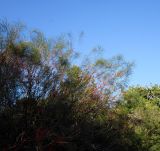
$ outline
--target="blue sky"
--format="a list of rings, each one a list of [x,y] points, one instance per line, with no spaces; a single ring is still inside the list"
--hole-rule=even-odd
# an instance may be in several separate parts
[[[104,49],[105,56],[108,57],[118,54],[122,54],[127,60],[135,62],[136,66],[135,66],[133,74],[130,79],[130,85],[136,85],[138,84],[143,85],[156,84],[160,84],[160,0],[0,0],[1,9],[0,10],[0,19],[6,18],[10,21],[21,21],[27,24],[28,28],[37,28],[45,32],[47,36],[56,36],[62,33],[72,33],[76,39],[81,32],[84,32],[83,42],[76,47],[82,51],[83,53],[100,44]]]

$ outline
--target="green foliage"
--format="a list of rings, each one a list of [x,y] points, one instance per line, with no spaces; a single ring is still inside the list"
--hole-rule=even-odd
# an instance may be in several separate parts
[[[160,90],[159,86],[153,86],[149,88],[141,87],[137,87],[131,88],[126,92],[124,96],[124,100],[121,103],[121,108],[125,108],[127,110],[126,115],[127,113],[130,119],[130,125],[135,129],[135,133],[141,138],[142,142],[142,146],[147,150],[152,151],[156,151],[159,149],[160,141],[160,111],[159,104],[160,98],[159,96]]]
[[[10,24],[6,21],[0,23],[0,150],[14,150],[19,151],[23,150],[44,151],[101,151],[105,150],[116,151],[158,151],[160,142],[160,111],[159,107],[160,103],[160,89],[157,85],[150,88],[137,87],[126,90],[128,76],[130,75],[133,64],[126,61],[122,56],[118,56],[108,59],[96,56],[95,61],[90,55],[86,62],[82,62],[82,66],[74,64],[74,58],[77,53],[74,51],[71,37],[64,35],[54,40],[47,39],[42,32],[35,30],[28,34],[26,40],[22,35],[26,32],[21,24]],[[96,53],[101,50],[101,46],[91,52]]]

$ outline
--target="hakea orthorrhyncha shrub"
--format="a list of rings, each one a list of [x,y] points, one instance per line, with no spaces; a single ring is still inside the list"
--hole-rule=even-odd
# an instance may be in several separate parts
[[[4,150],[34,150],[38,151],[49,150],[59,151],[64,150],[68,151],[105,150],[109,150],[118,151],[122,150],[126,151],[130,149],[137,150],[136,140],[134,133],[128,124],[128,116],[120,113],[116,112],[116,106],[112,104],[118,98],[126,85],[126,81],[132,65],[119,56],[109,60],[96,58],[95,63],[92,58],[89,63],[82,63],[82,65],[75,65],[73,61],[75,54],[71,41],[65,37],[61,37],[52,42],[46,38],[41,32],[33,31],[29,37],[27,34],[27,40],[22,37],[23,27],[14,25],[3,22],[0,26],[0,64],[0,91],[0,148],[4,148]]]

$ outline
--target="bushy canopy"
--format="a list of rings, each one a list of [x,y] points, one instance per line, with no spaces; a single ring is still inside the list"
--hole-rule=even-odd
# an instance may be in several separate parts
[[[128,62],[121,56],[117,56],[110,59],[96,56],[93,60],[90,55],[85,59],[78,58],[80,63],[76,64],[74,63],[77,53],[74,49],[73,44],[70,38],[64,35],[52,40],[45,37],[44,34],[36,30],[28,32],[21,24],[11,24],[6,21],[1,21],[0,26],[0,149],[4,150],[29,151],[94,151],[129,151],[158,150],[159,146],[159,113],[159,98],[160,90],[158,86],[148,90],[142,87],[126,89],[128,77],[130,75],[133,64]],[[97,48],[92,51],[97,53]]]

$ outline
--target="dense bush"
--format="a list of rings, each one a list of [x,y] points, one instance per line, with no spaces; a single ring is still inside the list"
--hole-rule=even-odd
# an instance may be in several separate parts
[[[74,64],[74,59],[77,55],[73,48],[72,42],[66,35],[52,41],[44,37],[43,33],[33,30],[30,35],[23,36],[27,33],[22,25],[18,24],[10,24],[3,20],[0,25],[0,149],[4,151],[13,150],[19,151],[23,150],[38,151],[105,151],[129,151],[158,150],[160,137],[159,132],[160,113],[159,108],[159,97],[160,91],[159,87],[154,87],[150,89],[142,88],[130,88],[126,92],[127,80],[131,70],[132,64],[125,61],[122,56],[116,56],[111,59],[97,58],[92,58],[90,55],[83,63]],[[93,49],[94,52],[100,51],[97,49]]]

